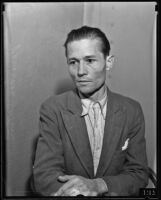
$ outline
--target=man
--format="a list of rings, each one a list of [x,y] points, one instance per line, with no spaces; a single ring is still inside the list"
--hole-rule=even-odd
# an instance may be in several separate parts
[[[84,26],[70,32],[65,43],[65,51],[70,74],[76,86],[76,90],[67,92],[57,96],[51,97],[43,103],[40,112],[40,136],[38,142],[34,166],[33,169],[35,189],[38,193],[45,196],[75,196],[79,195],[90,196],[121,196],[138,195],[140,188],[146,187],[148,181],[146,149],[144,134],[145,129],[144,118],[140,104],[134,100],[112,92],[108,88],[105,83],[106,77],[106,72],[112,67],[113,57],[109,54],[110,50],[110,45],[105,35],[100,29]]]

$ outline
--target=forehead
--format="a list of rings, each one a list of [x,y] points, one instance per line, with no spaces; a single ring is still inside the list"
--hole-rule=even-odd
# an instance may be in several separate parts
[[[85,38],[87,39],[82,39],[73,41],[69,43],[68,42],[67,48],[67,52],[68,56],[72,54],[72,55],[75,54],[93,54],[102,53],[101,50],[101,43],[100,39],[94,38],[95,39],[89,38]]]

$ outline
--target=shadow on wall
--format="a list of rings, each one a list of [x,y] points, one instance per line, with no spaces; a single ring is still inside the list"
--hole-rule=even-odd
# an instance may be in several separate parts
[[[73,89],[74,89],[74,85],[71,79],[68,78],[61,80],[60,79],[57,83],[56,89],[54,89],[54,92],[53,90],[54,94],[56,94],[57,95]]]
[[[26,188],[25,195],[28,196],[37,196],[37,194],[33,191],[34,189],[33,180],[32,169],[33,163],[34,165],[35,155],[36,149],[39,136],[40,135],[36,135],[32,140],[32,146],[31,144],[32,150],[31,160],[31,164],[30,168],[31,170],[28,180],[26,182]],[[74,89],[74,85],[72,81],[73,80],[67,79],[59,80],[56,85],[57,85],[53,91],[54,95],[57,95],[67,91],[70,90]]]

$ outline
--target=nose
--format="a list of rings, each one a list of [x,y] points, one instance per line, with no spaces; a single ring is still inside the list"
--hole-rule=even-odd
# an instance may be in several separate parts
[[[80,61],[78,68],[78,73],[77,71],[78,75],[78,76],[82,76],[86,74],[86,70],[85,65],[83,61]]]

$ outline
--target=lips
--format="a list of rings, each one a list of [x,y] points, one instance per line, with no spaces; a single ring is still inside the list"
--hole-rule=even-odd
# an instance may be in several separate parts
[[[84,87],[88,86],[91,82],[92,81],[83,80],[79,81],[81,80],[77,81],[76,80],[76,85],[79,87]]]
[[[81,83],[88,82],[92,82],[88,80],[76,80],[76,82]]]
[[[77,81],[76,84],[81,86],[82,85],[83,86],[84,84],[84,86],[89,84],[91,82],[89,81]]]

